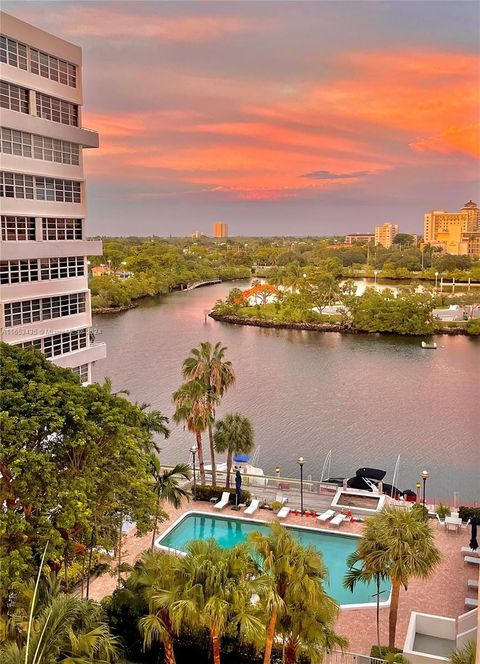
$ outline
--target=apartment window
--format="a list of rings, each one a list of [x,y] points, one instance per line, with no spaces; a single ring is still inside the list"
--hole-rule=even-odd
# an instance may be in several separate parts
[[[40,259],[41,273],[41,280],[48,280],[84,276],[85,272],[85,260],[83,256],[77,257],[68,257],[44,259]]]
[[[0,284],[11,284],[38,281],[39,277],[38,263],[38,259],[24,259],[20,260],[0,261]]]
[[[47,358],[55,357],[73,352],[87,347],[87,328],[65,332],[55,335],[25,342],[20,345],[24,348],[29,347],[35,347],[42,351]]]
[[[81,203],[80,183],[76,181],[65,180],[32,176],[15,173],[2,172],[0,175],[0,197],[18,198],[22,198],[60,202],[70,202]]]
[[[20,112],[28,114],[29,112],[29,99],[28,90],[13,84],[2,81],[0,81],[0,107],[6,109]]]
[[[72,371],[80,376],[81,382],[84,383],[88,382],[88,364],[83,364],[79,366],[72,368]]]
[[[0,148],[3,153],[43,160],[53,162],[71,165],[79,165],[79,145],[66,141],[59,140],[32,134],[3,127],[0,127]]]
[[[32,157],[32,137],[30,133],[10,129],[2,127],[0,127],[0,148],[2,153],[15,155],[17,156]]]
[[[86,308],[86,293],[82,292],[39,299],[9,303],[4,304],[5,322],[5,327],[10,327],[62,317],[69,316],[85,312]]]
[[[61,240],[81,240],[83,236],[82,219],[52,218],[42,218],[42,222],[43,240],[52,240],[56,241]]]
[[[28,217],[7,216],[1,215],[1,237],[2,241],[35,241],[35,219]]]
[[[78,126],[78,106],[69,102],[43,94],[37,92],[36,96],[37,114],[41,118],[68,125],[74,126]]]
[[[30,68],[31,72],[69,86],[75,88],[77,75],[76,66],[63,60],[32,48],[30,48]]]
[[[0,62],[2,62],[27,71],[27,46],[3,35],[0,35]]]

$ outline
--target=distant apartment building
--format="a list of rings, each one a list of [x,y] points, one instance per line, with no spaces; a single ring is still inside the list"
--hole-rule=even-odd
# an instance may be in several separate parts
[[[191,238],[194,239],[199,239],[207,237],[206,233],[205,233],[202,231],[195,231],[195,232],[191,234]]]
[[[353,233],[345,236],[345,245],[351,245],[357,243],[367,244],[375,240],[375,233]]]
[[[105,344],[94,344],[91,329],[91,311],[87,269],[87,255],[102,255],[101,241],[87,242],[85,229],[86,197],[82,149],[98,147],[98,133],[82,128],[82,58],[80,48],[2,12],[0,45],[1,111],[0,135],[2,170],[0,174],[1,234],[1,259],[0,318],[1,340],[10,344],[37,347],[55,364],[74,370],[84,383],[90,382],[92,363],[106,356]]]
[[[399,231],[398,225],[387,222],[380,226],[375,226],[375,233],[374,237],[375,241],[375,246],[381,245],[387,249],[391,247],[395,238]]]
[[[470,199],[459,212],[447,212],[443,210],[434,210],[425,214],[424,219],[424,242],[432,246],[441,248],[446,253],[454,255],[461,255],[480,256],[480,208]]]
[[[222,222],[218,222],[213,225],[213,236],[216,238],[224,238],[228,237],[228,224]]]

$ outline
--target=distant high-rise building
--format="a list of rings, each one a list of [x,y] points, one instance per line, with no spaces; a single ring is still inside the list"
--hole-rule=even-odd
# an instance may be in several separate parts
[[[390,248],[392,245],[395,238],[399,231],[399,228],[397,224],[392,224],[387,222],[380,226],[375,226],[375,246],[381,245],[386,248]]]
[[[195,232],[191,234],[191,238],[194,239],[200,239],[208,236],[202,231],[195,231]]]
[[[375,237],[375,233],[352,233],[345,236],[345,244],[351,245],[357,242],[364,244],[368,244],[370,242],[374,241]]]
[[[218,222],[213,225],[213,236],[216,238],[223,238],[228,237],[228,224],[222,222]]]
[[[1,279],[0,318],[1,340],[11,344],[39,348],[54,364],[74,370],[85,383],[90,381],[92,363],[106,356],[105,344],[92,343],[90,293],[88,288],[87,255],[102,255],[102,242],[86,240],[85,217],[87,211],[82,149],[98,147],[98,133],[82,128],[82,56],[80,48],[6,14],[1,13],[0,58],[1,93],[0,97],[2,170],[0,175],[1,231],[1,250],[0,275]]]
[[[447,212],[443,210],[434,210],[425,214],[424,219],[424,243],[441,248],[444,252],[454,255],[470,255],[475,256],[480,255],[480,210],[475,202],[469,200],[459,212]]]

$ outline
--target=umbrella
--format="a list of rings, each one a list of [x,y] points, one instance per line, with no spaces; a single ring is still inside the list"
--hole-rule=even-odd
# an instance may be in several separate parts
[[[471,538],[469,546],[474,551],[478,549],[477,533],[477,529],[478,521],[476,515],[472,516],[470,520],[471,530]]]
[[[241,474],[239,470],[238,471],[237,469],[235,478],[236,492],[236,504],[237,506],[240,502],[241,496],[241,489],[242,481]]]

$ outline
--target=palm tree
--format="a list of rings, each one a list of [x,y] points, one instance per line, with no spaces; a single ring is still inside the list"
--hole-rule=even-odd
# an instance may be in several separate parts
[[[262,602],[266,615],[267,622],[264,664],[270,664],[273,645],[277,631],[283,636],[286,663],[293,664],[302,653],[314,658],[312,661],[321,661],[324,649],[337,645],[341,647],[345,645],[345,640],[335,634],[333,628],[338,612],[338,604],[324,592],[323,585],[327,579],[327,571],[320,553],[311,547],[304,547],[295,540],[289,531],[277,523],[273,523],[269,536],[256,532],[251,534],[250,540],[259,559],[264,581],[267,585],[267,589],[262,596]]]
[[[249,419],[236,412],[227,414],[222,420],[216,422],[214,437],[214,445],[217,453],[227,453],[226,488],[230,488],[230,475],[231,473],[233,454],[248,454],[254,449],[253,428]]]
[[[391,506],[385,508],[378,514],[366,520],[361,540],[358,545],[356,555],[361,565],[358,575],[350,569],[344,582],[349,586],[371,575],[378,574],[391,580],[392,587],[389,617],[389,648],[394,649],[400,590],[402,586],[407,591],[410,578],[429,578],[440,561],[441,555],[435,543],[433,533],[421,510],[406,510]]]
[[[224,359],[227,348],[217,341],[214,346],[209,342],[202,342],[199,347],[191,350],[190,354],[183,363],[182,372],[183,377],[190,380],[199,380],[204,386],[206,397],[206,406],[209,413],[208,429],[212,469],[212,485],[216,487],[216,476],[215,453],[212,426],[215,418],[215,407],[227,389],[235,383],[235,376],[232,363]]]
[[[207,541],[195,540],[187,544],[187,555],[182,558],[175,558],[174,590],[164,588],[154,595],[154,599],[158,606],[167,611],[174,629],[178,633],[185,626],[195,629],[205,627],[209,630],[213,654],[214,664],[220,664],[221,637],[228,631],[235,634],[241,641],[258,642],[262,635],[263,625],[257,614],[257,608],[252,600],[256,587],[253,576],[257,570],[255,562],[249,555],[246,546],[238,546],[231,549],[223,549],[212,539]]]
[[[167,516],[163,511],[161,507],[162,502],[166,502],[178,509],[181,503],[184,498],[189,499],[191,494],[187,489],[182,488],[178,483],[181,478],[191,480],[191,472],[189,464],[178,464],[168,470],[162,470],[158,456],[152,454],[150,460],[152,471],[152,475],[154,479],[157,497],[157,506],[160,510],[160,514],[156,512],[152,536],[151,549],[153,551],[156,535],[156,531],[159,517],[164,518]]]
[[[189,431],[195,434],[198,451],[199,467],[201,484],[205,485],[205,474],[202,439],[202,434],[211,422],[211,412],[209,403],[202,383],[197,380],[190,380],[182,385],[173,395],[173,399],[175,404],[176,409],[173,418],[176,423],[185,422]]]

